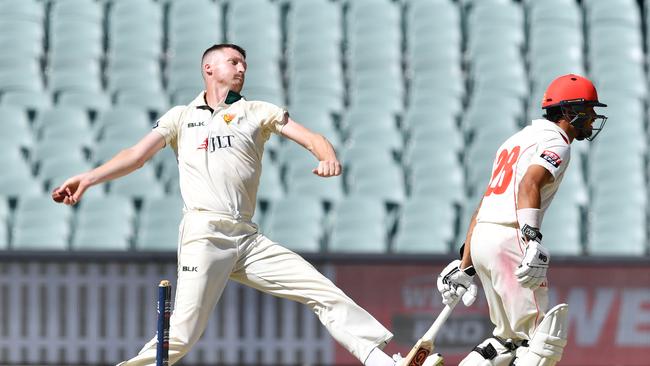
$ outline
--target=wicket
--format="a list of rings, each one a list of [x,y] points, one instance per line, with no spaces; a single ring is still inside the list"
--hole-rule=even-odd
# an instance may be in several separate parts
[[[157,311],[158,315],[157,322],[157,343],[156,366],[168,366],[169,364],[168,358],[169,348],[169,333],[171,310],[171,283],[167,280],[162,280],[159,285],[158,290],[158,294]]]

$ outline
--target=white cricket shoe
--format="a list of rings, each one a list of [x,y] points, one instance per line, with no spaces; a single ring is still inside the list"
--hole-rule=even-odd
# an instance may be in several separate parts
[[[444,362],[443,357],[438,353],[433,353],[426,358],[422,366],[444,366],[443,360]],[[395,366],[408,366],[405,361],[403,357],[398,353],[393,355],[392,357],[395,362]]]

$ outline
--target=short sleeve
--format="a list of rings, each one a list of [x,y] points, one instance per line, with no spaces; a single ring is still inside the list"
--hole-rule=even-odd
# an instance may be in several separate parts
[[[531,163],[543,166],[545,168],[556,178],[566,169],[570,159],[570,145],[568,144],[562,139],[558,137],[546,140],[539,144]]]
[[[180,124],[181,116],[185,108],[184,106],[176,106],[171,109],[158,119],[155,123],[153,127],[153,131],[160,133],[165,139],[166,145],[170,146],[174,149],[177,144],[178,133]]]
[[[286,109],[267,102],[252,102],[253,104],[251,107],[260,123],[260,126],[263,130],[280,135],[282,134],[282,129],[288,121],[288,113]]]

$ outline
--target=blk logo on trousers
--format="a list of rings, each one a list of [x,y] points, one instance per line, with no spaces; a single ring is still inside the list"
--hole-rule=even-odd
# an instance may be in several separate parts
[[[196,266],[193,267],[189,266],[182,266],[182,272],[198,272],[198,267]]]

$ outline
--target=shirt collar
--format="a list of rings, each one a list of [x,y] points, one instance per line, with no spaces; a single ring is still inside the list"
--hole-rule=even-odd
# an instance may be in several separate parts
[[[552,129],[556,131],[561,134],[564,140],[569,144],[570,140],[566,132],[555,123],[546,119],[537,119],[532,121],[532,125],[538,127],[540,127],[544,129]]]
[[[215,112],[208,104],[206,100],[206,92],[202,91],[190,104],[190,106],[194,106],[198,109],[205,109],[211,112]],[[238,101],[244,97],[236,92],[232,91],[228,91],[228,93],[224,101],[220,104],[225,106],[230,105]]]

